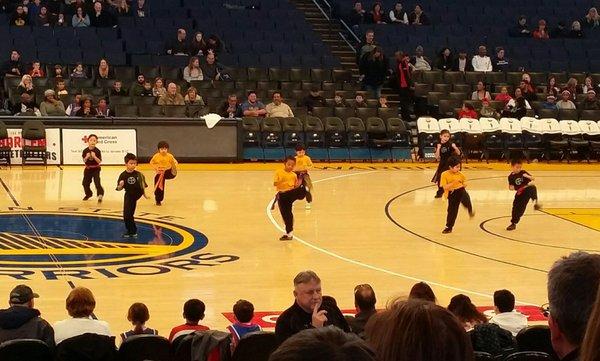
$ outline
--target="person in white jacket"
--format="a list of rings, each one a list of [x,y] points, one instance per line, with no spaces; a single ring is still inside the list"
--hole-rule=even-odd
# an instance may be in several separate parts
[[[489,56],[487,56],[487,51],[486,47],[482,45],[478,49],[478,54],[474,56],[472,60],[472,64],[474,71],[485,72],[489,72],[493,71],[493,68],[491,60]]]
[[[489,320],[489,323],[497,324],[501,328],[511,332],[513,336],[517,335],[519,331],[527,327],[528,323],[527,317],[514,309],[515,303],[515,296],[509,291],[504,289],[494,292],[495,315]]]
[[[400,23],[405,25],[409,25],[408,15],[403,9],[403,5],[399,2],[395,4],[394,9],[390,10],[389,15],[390,21],[393,23]]]

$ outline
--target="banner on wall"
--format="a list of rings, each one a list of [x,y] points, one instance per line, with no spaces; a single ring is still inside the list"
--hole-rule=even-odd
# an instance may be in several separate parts
[[[62,129],[62,145],[63,163],[67,165],[82,164],[82,151],[87,145],[87,139],[90,134],[94,134],[98,136],[97,148],[102,152],[102,164],[109,165],[121,165],[124,161],[124,156],[128,153],[132,153],[137,154],[136,129]]]
[[[42,146],[46,143],[46,152],[47,164],[60,164],[61,155],[60,140],[60,129],[46,129],[46,140],[31,141],[27,141],[22,138],[22,130],[20,129],[8,128],[8,138],[0,141],[1,146],[11,146],[11,164],[22,164],[22,149],[24,144],[35,146]]]

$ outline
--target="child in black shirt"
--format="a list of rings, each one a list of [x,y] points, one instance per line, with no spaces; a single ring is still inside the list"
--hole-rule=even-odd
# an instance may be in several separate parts
[[[98,138],[95,134],[90,134],[87,138],[88,147],[85,148],[82,153],[82,157],[85,164],[84,174],[82,183],[85,194],[84,201],[92,197],[93,194],[90,186],[93,179],[98,197],[98,203],[101,203],[103,198],[104,192],[100,179],[100,174],[102,158],[101,151],[96,146]]]
[[[123,215],[124,222],[126,227],[126,233],[122,235],[125,238],[137,237],[137,229],[134,218],[137,202],[142,195],[148,198],[145,193],[145,188],[148,188],[143,174],[135,170],[137,163],[137,159],[134,154],[128,153],[125,157],[126,170],[120,174],[116,190],[119,191],[125,188]]]
[[[517,225],[525,211],[530,200],[534,201],[534,210],[540,210],[541,206],[538,202],[537,189],[533,182],[536,179],[526,171],[522,169],[522,161],[518,159],[511,160],[512,172],[508,177],[509,189],[516,191],[515,197],[513,202],[512,211],[511,224],[506,229],[509,231],[515,230]]]
[[[460,156],[460,151],[456,144],[450,141],[451,135],[449,130],[445,129],[440,132],[440,142],[436,145],[435,156],[439,162],[438,167],[435,174],[431,181],[432,183],[436,183],[438,187],[435,198],[441,198],[444,193],[444,189],[440,186],[441,174],[448,170],[448,160],[451,156],[455,155]]]

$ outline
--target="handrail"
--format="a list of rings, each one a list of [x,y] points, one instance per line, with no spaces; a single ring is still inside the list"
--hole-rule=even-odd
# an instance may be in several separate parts
[[[326,0],[321,0],[328,9],[330,14],[327,14],[323,8],[319,3],[318,0],[313,0],[313,2],[322,13],[329,22],[331,22],[334,20],[331,16],[332,8],[331,4]],[[352,30],[342,19],[337,19],[343,26],[346,30],[355,39],[357,43],[360,43],[360,39]],[[352,44],[342,32],[337,32],[342,38],[350,47],[354,52],[357,52],[356,48]]]

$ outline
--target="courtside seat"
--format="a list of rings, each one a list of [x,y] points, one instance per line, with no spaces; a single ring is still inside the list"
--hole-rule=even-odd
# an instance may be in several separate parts
[[[263,148],[261,146],[261,134],[259,122],[258,118],[254,117],[242,117],[243,137],[243,156],[245,160],[262,160],[264,156]]]
[[[361,118],[356,117],[351,117],[345,120],[348,143],[350,154],[350,160],[358,159],[359,160],[366,160],[370,159],[370,153],[367,147],[368,138],[365,126]]]
[[[344,123],[339,117],[328,117],[324,119],[325,133],[325,143],[328,148],[330,160],[345,160],[349,159],[349,152],[347,148],[347,135]]]
[[[560,125],[557,119],[551,118],[544,118],[540,119],[537,119],[533,126],[541,131],[543,144],[546,151],[546,158],[548,161],[552,159],[552,154],[557,153],[561,160],[568,155],[569,143],[567,139],[563,139]]]
[[[166,338],[156,335],[136,335],[127,338],[120,346],[118,352],[118,360],[123,361],[141,361],[145,360],[162,361],[172,361],[171,343]]]
[[[470,154],[475,153],[482,153],[483,149],[483,139],[484,139],[480,123],[477,119],[465,118],[460,118],[460,128],[463,135],[463,152],[465,155],[466,159],[468,159]]]
[[[523,138],[520,119],[512,118],[507,118],[505,117],[500,119],[500,128],[502,133],[504,145],[507,153],[507,158],[509,159],[513,158],[512,152],[523,152]]]
[[[299,118],[293,117],[287,118],[279,118],[279,120],[282,125],[283,134],[284,140],[283,139],[286,155],[295,155],[295,147],[299,144],[304,144],[305,141],[305,137],[303,125]]]
[[[438,121],[434,118],[430,117],[419,117],[417,120],[417,127],[418,137],[419,153],[421,157],[430,159],[434,157],[434,148],[439,138],[439,134],[440,130]]]
[[[583,135],[583,139],[588,140],[590,145],[589,156],[594,155],[597,157],[600,157],[600,128],[599,124],[592,120],[580,120],[579,125]]]
[[[329,156],[327,149],[325,149],[325,131],[323,123],[319,118],[312,116],[306,116],[302,118],[303,122],[307,151],[313,159],[328,160]]]
[[[484,147],[484,156],[487,162],[489,160],[489,156],[491,152],[500,152],[499,159],[501,159],[504,157],[504,144],[501,130],[499,122],[497,119],[493,118],[482,117],[479,120],[484,137],[483,145]]]
[[[564,140],[568,141],[569,148],[568,146],[567,160],[570,161],[572,155],[583,156],[589,163],[590,151],[590,144],[588,140],[584,139],[582,131],[579,125],[578,121],[572,120],[560,120],[559,123],[562,135]]]
[[[284,158],[285,154],[283,147],[282,127],[278,118],[261,118],[260,124],[262,139],[261,143],[264,151],[264,159],[271,160],[279,160]]]
[[[388,138],[386,126],[383,120],[377,117],[368,117],[365,124],[367,133],[369,148],[370,146],[371,160],[379,159],[378,160],[392,159],[391,158],[390,148],[393,142]]]
[[[438,122],[440,131],[445,129],[451,132],[451,140],[459,146],[462,144],[462,136],[461,132],[460,123],[458,119],[454,118],[442,118],[438,120]]]
[[[390,139],[392,143],[391,147],[391,152],[392,160],[401,160],[412,159],[411,154],[411,150],[412,146],[411,141],[411,132],[407,128],[403,120],[399,118],[388,118],[386,121],[386,125],[388,133],[388,139]]]
[[[523,137],[524,155],[529,162],[533,153],[543,158],[545,149],[543,145],[542,134],[542,130],[535,126],[537,119],[532,117],[522,117],[521,120],[521,125]]]
[[[0,121],[0,144],[5,144],[1,146],[0,147],[0,160],[5,160],[6,163],[10,168],[11,164],[11,146],[8,145],[8,137],[9,139],[8,130],[6,124],[2,121]]]

